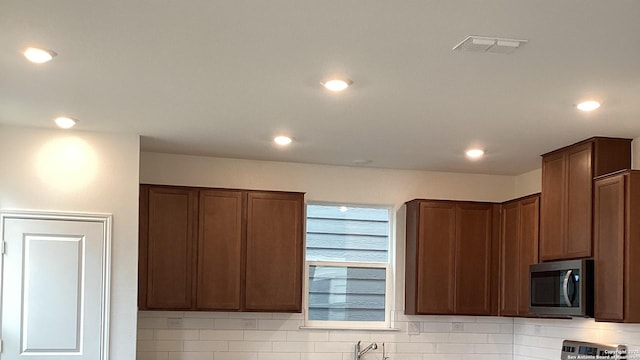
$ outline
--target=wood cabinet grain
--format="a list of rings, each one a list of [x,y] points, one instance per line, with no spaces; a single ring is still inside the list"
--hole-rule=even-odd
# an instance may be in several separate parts
[[[405,314],[441,314],[488,315],[497,313],[497,266],[498,246],[495,234],[498,210],[497,205],[490,203],[431,200],[414,200],[407,203],[407,236],[405,278]]]
[[[144,222],[146,229],[141,233],[145,238],[140,240],[141,250],[140,255],[145,259],[140,261],[145,267],[141,281],[144,285],[141,294],[144,309],[189,309],[193,307],[194,292],[195,244],[196,236],[197,192],[189,189],[141,187],[141,192],[146,201],[141,208],[141,214],[146,215]]]
[[[247,200],[246,280],[246,297],[245,309],[255,311],[301,311],[303,259],[303,198],[297,194],[257,192],[249,192]]]
[[[593,253],[593,178],[610,172],[629,168],[631,160],[631,139],[626,139],[595,137],[552,152],[542,156],[542,183],[540,239],[540,260],[545,261],[591,257]]]
[[[265,311],[300,312],[302,295],[304,193],[298,193],[227,189],[218,189],[155,185],[141,185],[140,191],[139,308],[150,310]]]
[[[197,268],[197,297],[196,308],[203,310],[239,310],[241,306],[242,292],[243,231],[243,192],[231,190],[199,190],[199,206]]]
[[[507,316],[529,316],[529,265],[538,263],[539,214],[540,194],[533,195],[503,203],[501,209],[501,248],[500,263],[501,267],[500,274],[500,315]]]
[[[597,321],[627,322],[640,323],[640,260],[640,222],[636,220],[640,214],[640,171],[624,171],[595,179],[594,215],[595,275],[595,317]]]

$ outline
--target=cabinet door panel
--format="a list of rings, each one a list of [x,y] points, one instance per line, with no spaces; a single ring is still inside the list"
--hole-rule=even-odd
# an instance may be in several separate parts
[[[190,309],[193,305],[193,273],[195,261],[195,218],[197,210],[197,192],[183,189],[158,187],[149,189],[149,194],[147,258],[147,309]]]
[[[500,315],[518,316],[518,303],[519,289],[522,285],[520,281],[519,256],[520,224],[520,205],[517,201],[506,204],[502,207],[501,230],[501,288]]]
[[[417,304],[416,309],[418,314],[452,314],[454,310],[455,238],[456,228],[455,216],[456,208],[454,203],[431,202],[421,202],[419,212],[420,216],[419,221],[418,249],[417,280]]]
[[[595,216],[594,220],[595,246],[595,319],[606,320],[620,321],[624,319],[623,303],[624,287],[624,248],[625,200],[625,176],[618,176],[598,181],[595,191]]]
[[[197,282],[197,308],[201,310],[239,310],[241,305],[240,301],[241,295],[242,228],[242,191],[212,190],[203,190],[200,192],[199,209],[198,261]]]
[[[588,143],[572,148],[567,154],[567,217],[566,240],[566,258],[590,257],[592,253],[592,187],[593,180],[592,169],[592,143]]]
[[[539,222],[540,204],[540,197],[536,196],[531,198],[523,199],[520,203],[520,224],[519,263],[517,271],[519,272],[519,284],[518,316],[529,315],[530,292],[529,277],[529,265],[538,263]]]
[[[482,315],[487,315],[491,313],[491,274],[492,212],[492,205],[478,204],[467,204],[463,203],[458,205],[458,209],[456,213],[457,231],[456,258],[456,273],[455,310],[457,314]]]
[[[564,155],[563,153],[559,153],[544,157],[542,163],[542,188],[541,209],[540,260],[544,261],[562,258],[565,251],[565,242],[564,238],[565,230],[565,198],[566,194],[565,183],[566,173]]]
[[[302,236],[303,194],[270,193],[262,192],[249,192],[247,198],[246,270],[246,278],[245,309],[253,311],[301,311],[302,282]]]

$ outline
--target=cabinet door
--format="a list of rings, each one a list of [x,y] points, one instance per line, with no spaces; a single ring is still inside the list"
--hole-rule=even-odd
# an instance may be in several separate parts
[[[538,263],[539,222],[540,206],[540,195],[531,197],[520,200],[520,236],[518,257],[519,261],[517,272],[519,273],[519,285],[518,314],[520,316],[528,315],[530,310],[529,308],[530,298],[529,269],[530,265]]]
[[[593,143],[588,143],[571,148],[567,153],[567,224],[565,236],[566,236],[566,252],[564,258],[575,258],[590,257],[592,253],[592,198],[593,194],[592,189],[593,178],[592,153]]]
[[[301,311],[302,285],[303,223],[303,194],[295,193],[283,193],[249,192],[247,196],[246,264],[245,309],[253,311]]]
[[[163,187],[150,187],[148,191],[148,203],[141,206],[148,206],[147,230],[146,247],[146,302],[146,308],[153,309],[189,309],[193,307],[194,276],[197,202],[197,191],[187,189]]]
[[[197,265],[197,292],[196,305],[199,310],[240,310],[241,288],[242,237],[243,193],[239,191],[225,190],[201,190],[199,202],[198,260]]]
[[[457,229],[456,241],[455,314],[486,315],[491,314],[491,284],[492,234],[493,204],[470,204],[462,203],[457,205],[456,217]]]
[[[562,258],[565,251],[565,221],[566,175],[565,158],[564,153],[554,153],[543,158],[542,165],[542,187],[540,237],[540,260],[544,261]]]
[[[520,269],[519,264],[521,224],[520,219],[520,203],[516,201],[502,205],[501,224],[501,288],[500,315],[514,316],[518,316],[520,288],[525,286],[520,281]]]
[[[624,283],[623,279],[625,263],[624,259],[625,201],[625,175],[620,175],[597,181],[595,187],[594,225],[595,251],[595,320],[623,321],[624,317]]]
[[[455,262],[456,207],[454,202],[435,202],[424,201],[419,204],[419,211],[417,245],[417,270],[416,313],[421,314],[453,314],[454,308]]]

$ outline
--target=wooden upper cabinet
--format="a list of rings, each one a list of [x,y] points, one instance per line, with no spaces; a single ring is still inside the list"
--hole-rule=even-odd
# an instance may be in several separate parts
[[[405,314],[445,314],[486,315],[495,314],[498,309],[493,307],[497,302],[497,267],[497,243],[493,243],[494,235],[494,204],[432,200],[414,200],[407,203],[407,235],[405,277]]]
[[[407,314],[450,314],[454,313],[455,268],[456,205],[452,202],[428,201],[412,201],[407,204],[407,238],[405,310]]]
[[[221,310],[239,310],[241,306],[241,293],[242,261],[243,195],[242,191],[226,190],[201,190],[199,196],[199,220],[198,241],[197,300],[196,307],[200,309]]]
[[[304,193],[296,193],[179,187],[155,185],[140,185],[139,308],[152,310],[284,311],[301,312],[302,285]]]
[[[640,222],[636,220],[640,213],[640,171],[625,171],[598,178],[595,182],[594,212],[595,284],[595,317],[597,321],[631,322],[640,323],[640,264],[638,260],[640,255]]]
[[[500,307],[500,315],[507,316],[529,316],[529,266],[538,262],[539,213],[540,195],[536,194],[507,202],[502,204],[501,219],[501,247],[500,262],[501,266]]]
[[[583,258],[592,256],[593,182],[593,178],[610,172],[629,168],[631,160],[631,139],[602,138],[596,137],[543,155],[542,164],[542,185],[540,239],[540,261]]]
[[[487,315],[492,313],[492,301],[497,293],[492,298],[492,290],[497,288],[491,285],[495,281],[497,285],[497,273],[492,275],[492,263],[493,257],[492,250],[498,251],[497,243],[493,245],[493,204],[479,203],[460,203],[457,208],[456,217],[457,229],[456,244],[456,273],[455,310],[456,314],[478,315]]]
[[[303,266],[302,262],[303,246],[303,212],[304,200],[302,194],[263,192],[248,192],[247,201],[246,279],[246,298],[245,309],[253,311],[288,311],[301,312],[301,307]]]
[[[140,293],[142,308],[147,309],[189,309],[193,307],[194,291],[194,278],[197,201],[197,191],[179,188],[163,187],[150,187],[142,186],[140,203],[141,224],[147,228],[141,231],[140,248],[140,263],[141,277]]]

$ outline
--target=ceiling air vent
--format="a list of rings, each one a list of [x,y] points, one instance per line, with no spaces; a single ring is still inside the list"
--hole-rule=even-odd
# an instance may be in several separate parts
[[[466,37],[463,41],[456,45],[452,50],[479,52],[486,52],[507,54],[511,53],[521,46],[528,42],[527,40],[512,39],[471,35]]]

